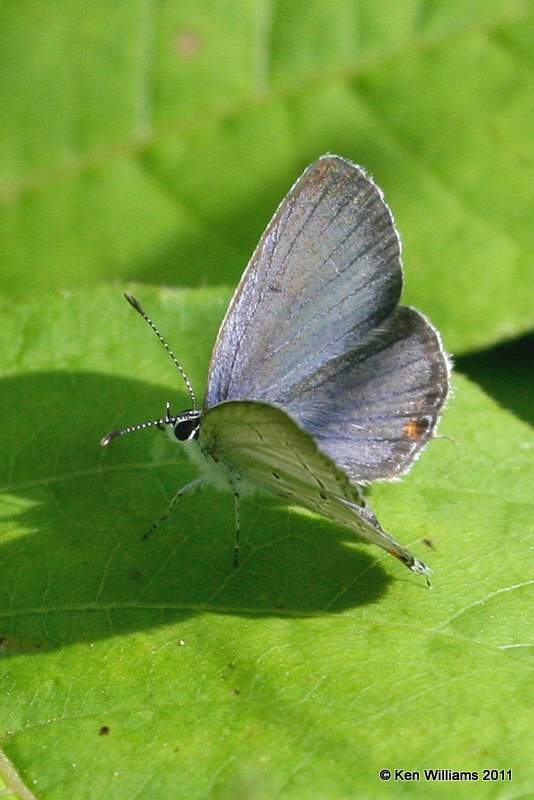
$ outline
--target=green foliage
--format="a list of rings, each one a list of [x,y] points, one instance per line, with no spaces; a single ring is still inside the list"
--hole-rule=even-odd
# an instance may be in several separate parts
[[[32,290],[92,285],[119,278],[174,285],[235,283],[273,209],[306,164],[325,151],[338,152],[366,166],[386,191],[404,237],[409,301],[423,308],[441,329],[451,351],[468,351],[515,335],[533,325],[533,305],[524,285],[533,284],[534,263],[532,139],[534,135],[533,71],[534,31],[532,4],[524,0],[491,0],[379,3],[374,0],[260,2],[104,2],[60,4],[27,0],[2,4],[0,174],[1,281],[4,292],[26,294],[30,278]]]
[[[0,736],[4,752],[29,790],[45,800],[112,798],[296,798],[474,797],[472,784],[381,784],[379,768],[514,769],[513,796],[527,796],[532,786],[532,727],[527,705],[532,689],[531,597],[533,584],[527,559],[532,542],[532,432],[459,375],[438,438],[401,483],[374,486],[370,499],[385,527],[427,560],[436,571],[433,589],[378,549],[354,542],[348,532],[262,496],[245,502],[242,563],[238,571],[232,570],[233,511],[231,497],[210,492],[186,498],[157,536],[144,543],[140,536],[163,511],[175,490],[195,474],[178,447],[156,430],[98,447],[100,436],[114,427],[159,415],[168,398],[176,409],[189,405],[180,379],[146,327],[114,290],[101,290],[5,304],[0,358],[4,423],[0,430],[2,459],[0,627]],[[214,337],[229,294],[215,289],[177,291],[135,288],[179,353],[196,386],[203,387]],[[477,782],[476,797],[505,797],[508,786]],[[431,539],[431,552],[420,540]]]

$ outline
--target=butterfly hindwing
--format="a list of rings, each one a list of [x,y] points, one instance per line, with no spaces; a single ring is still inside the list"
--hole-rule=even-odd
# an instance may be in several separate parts
[[[388,551],[416,571],[423,572],[428,570],[393,538],[382,529],[373,513],[366,507],[359,487],[354,486],[330,458],[319,449],[311,436],[301,428],[280,408],[257,401],[228,401],[211,408],[203,414],[199,442],[200,448],[209,463],[225,472],[238,492],[241,482],[251,483],[257,488],[283,497],[350,529],[360,536]]]
[[[379,479],[394,478],[404,473],[432,435],[448,391],[449,366],[437,332],[417,310],[400,305],[379,327],[363,338],[354,349],[330,362],[296,386],[281,401],[283,406],[315,439],[319,445],[354,481],[369,482]]]

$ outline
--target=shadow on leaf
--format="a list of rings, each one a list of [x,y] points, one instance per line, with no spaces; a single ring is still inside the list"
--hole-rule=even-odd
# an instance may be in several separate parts
[[[281,507],[277,500],[262,495],[244,502],[242,520],[242,560],[238,570],[232,568],[233,506],[232,496],[208,491],[183,498],[170,518],[153,538],[143,542],[142,535],[165,509],[175,490],[195,476],[185,455],[160,431],[143,432],[117,441],[105,450],[98,445],[101,435],[116,427],[158,416],[169,398],[178,411],[188,405],[185,395],[170,399],[166,391],[140,382],[88,373],[44,372],[3,381],[1,389],[8,424],[1,427],[2,452],[10,454],[3,467],[2,532],[0,539],[0,557],[3,577],[0,592],[0,638],[3,653],[30,652],[84,640],[93,640],[172,622],[206,611],[251,616],[314,616],[374,602],[385,591],[389,578],[375,562],[375,555],[354,544],[351,533],[316,518]],[[31,436],[20,436],[30,426]]]

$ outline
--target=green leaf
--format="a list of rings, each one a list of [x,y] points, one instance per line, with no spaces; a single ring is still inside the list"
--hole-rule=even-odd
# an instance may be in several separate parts
[[[272,4],[243,0],[239,4],[185,0],[179,3],[123,2],[63,3],[22,0],[2,5],[0,174],[1,283],[5,292],[25,293],[30,278],[32,290],[92,285],[118,278],[168,284],[235,283],[273,210],[306,164],[325,151],[338,152],[366,166],[385,190],[404,238],[408,299],[435,319],[452,351],[467,351],[513,336],[532,327],[534,172],[530,146],[534,135],[534,30],[532,4],[523,0],[486,0],[383,4],[370,0],[309,0]]]
[[[450,783],[381,783],[379,769],[513,769],[513,784],[476,781],[477,798],[528,796],[532,791],[532,589],[532,432],[459,375],[438,437],[402,482],[372,488],[372,503],[385,527],[425,558],[436,571],[433,589],[379,550],[354,541],[348,532],[262,496],[245,502],[241,566],[232,570],[233,510],[231,497],[210,492],[186,497],[156,537],[144,542],[140,536],[163,511],[176,489],[195,475],[179,447],[157,430],[136,434],[100,449],[99,437],[117,426],[156,417],[169,399],[176,409],[189,405],[180,379],[154,336],[114,290],[102,290],[9,304],[3,309],[1,450],[0,617],[0,746],[28,797],[50,800],[109,798],[270,798],[451,797]],[[213,340],[229,294],[218,290],[158,290],[145,288],[137,292],[176,350],[199,390],[203,386]],[[454,797],[473,798],[472,782],[454,783]],[[15,784],[0,760],[0,774],[17,795]]]

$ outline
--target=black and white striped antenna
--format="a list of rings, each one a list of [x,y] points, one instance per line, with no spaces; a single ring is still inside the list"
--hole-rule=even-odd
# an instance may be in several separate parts
[[[189,393],[193,408],[191,412],[185,412],[178,417],[171,414],[169,402],[166,405],[166,410],[165,415],[156,419],[133,425],[124,428],[110,433],[103,437],[100,444],[105,447],[115,438],[120,437],[133,432],[153,427],[162,427],[165,425],[170,425],[174,426],[180,421],[186,421],[198,419],[200,415],[195,394],[191,383],[182,366],[168,345],[166,341],[153,321],[146,313],[138,301],[131,295],[125,292],[124,297],[128,302],[143,318],[151,328],[161,342],[183,379]],[[177,434],[177,438],[183,438]]]
[[[188,391],[192,402],[193,410],[197,411],[198,409],[196,397],[191,383],[182,366],[170,348],[154,322],[146,313],[135,297],[128,293],[124,293],[124,297],[128,302],[141,316],[151,328],[158,338],[174,363],[183,379]]]

